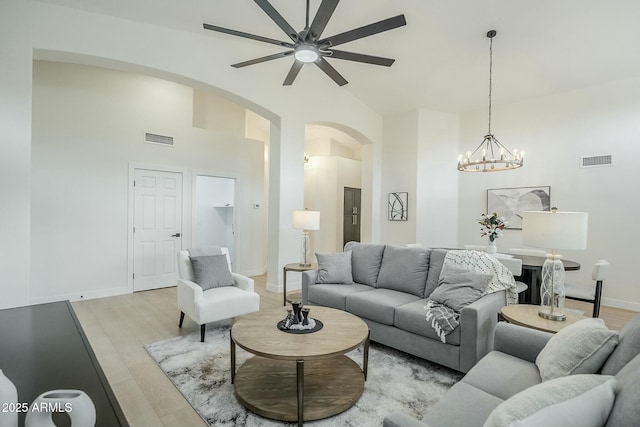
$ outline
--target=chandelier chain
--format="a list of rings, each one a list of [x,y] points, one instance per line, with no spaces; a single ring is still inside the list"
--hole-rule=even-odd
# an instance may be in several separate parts
[[[493,37],[494,36],[490,37],[490,53],[489,76],[489,94],[488,99],[489,103],[488,114],[488,134],[491,134],[491,123],[492,101],[492,51]]]

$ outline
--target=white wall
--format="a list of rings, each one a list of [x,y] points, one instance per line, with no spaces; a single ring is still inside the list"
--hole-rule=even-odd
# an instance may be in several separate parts
[[[458,181],[459,173],[450,159],[457,159],[457,142],[459,138],[459,115],[425,110],[419,110],[417,161],[416,241],[428,247],[456,247],[458,240]]]
[[[460,174],[460,201],[459,244],[482,244],[486,241],[480,237],[476,220],[486,209],[486,189],[495,188],[550,185],[552,205],[566,211],[584,211],[589,213],[588,249],[584,251],[560,251],[568,259],[580,262],[583,268],[578,272],[567,274],[567,281],[590,281],[591,266],[599,259],[608,259],[611,264],[610,276],[605,282],[603,290],[603,304],[632,309],[640,312],[640,288],[636,280],[637,247],[640,236],[638,221],[640,214],[640,200],[637,186],[640,181],[640,169],[636,163],[640,156],[640,77],[581,90],[523,101],[515,104],[494,107],[492,128],[497,138],[508,147],[526,150],[525,165],[520,169],[505,172]],[[460,153],[476,147],[486,132],[486,110],[462,115]],[[579,168],[579,160],[582,155],[614,154],[616,160],[613,167]],[[522,231],[508,230],[497,242],[499,250],[522,246]]]
[[[79,65],[35,61],[33,77],[33,122],[31,181],[31,279],[30,302],[40,302],[58,299],[100,296],[126,291],[129,278],[127,273],[129,221],[129,165],[153,165],[185,171],[183,247],[191,247],[192,190],[196,171],[237,178],[237,255],[236,271],[260,271],[266,263],[260,253],[250,250],[256,242],[260,246],[265,234],[261,212],[252,209],[252,203],[263,200],[263,144],[258,142],[192,127],[193,89],[179,84],[139,75]],[[166,147],[143,142],[145,131],[174,137],[175,147]],[[260,233],[243,231],[258,228]]]
[[[198,33],[181,31],[28,0],[3,0],[0,18],[0,35],[11,42],[0,45],[1,78],[0,87],[3,131],[2,142],[4,151],[0,161],[3,180],[0,188],[4,198],[0,213],[3,226],[10,227],[4,236],[12,242],[12,247],[3,250],[0,268],[4,275],[0,308],[28,304],[30,260],[30,195],[29,180],[31,164],[31,62],[33,58],[88,64],[154,76],[206,90],[214,90],[272,120],[270,139],[269,262],[269,284],[271,289],[281,289],[283,264],[297,257],[298,240],[291,229],[291,212],[301,206],[303,198],[302,167],[290,169],[288,165],[293,159],[303,157],[304,124],[318,122],[339,123],[357,131],[377,148],[382,138],[382,121],[380,116],[349,93],[326,78],[318,79],[315,73],[301,73],[293,87],[282,88],[282,69],[276,66],[263,68],[259,73],[242,73],[219,60],[219,55],[231,57],[243,41],[207,32]],[[379,192],[377,175],[375,170],[366,180],[374,185],[372,192]],[[373,149],[372,170],[380,165],[380,151]],[[374,220],[368,233],[375,236],[377,224]]]
[[[418,196],[416,191],[417,185],[417,155],[419,124],[418,110],[414,110],[404,114],[391,117],[385,117],[383,133],[384,141],[382,148],[382,193],[377,206],[381,216],[381,242],[401,245],[416,242],[416,201]],[[389,192],[408,192],[408,221],[388,221],[388,196]]]

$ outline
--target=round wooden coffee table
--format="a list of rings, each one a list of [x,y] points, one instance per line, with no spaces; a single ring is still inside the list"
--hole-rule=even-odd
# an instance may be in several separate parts
[[[365,322],[352,314],[331,308],[311,306],[310,317],[320,320],[324,326],[317,332],[305,334],[293,334],[281,331],[275,325],[287,315],[286,307],[262,311],[239,318],[231,328],[231,372],[236,396],[240,403],[253,412],[268,418],[285,421],[297,421],[300,427],[304,421],[321,419],[337,414],[351,407],[360,397],[363,391],[367,373],[369,342],[369,329]],[[255,355],[236,370],[236,345]],[[344,354],[364,344],[362,367]]]
[[[514,304],[502,307],[501,312],[504,319],[511,323],[547,332],[556,333],[565,327],[588,317],[584,315],[565,310],[566,320],[562,321],[558,321],[546,319],[539,316],[538,312],[541,306],[537,305],[521,304]]]

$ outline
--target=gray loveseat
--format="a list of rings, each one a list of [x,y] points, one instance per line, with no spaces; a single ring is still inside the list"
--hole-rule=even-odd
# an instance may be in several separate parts
[[[462,309],[460,313],[460,326],[447,336],[446,343],[442,342],[434,330],[425,319],[425,306],[427,298],[437,286],[447,250],[439,249],[413,248],[379,244],[367,244],[351,242],[345,246],[345,251],[351,250],[352,284],[317,284],[318,270],[304,271],[302,278],[302,304],[327,306],[349,312],[362,318],[369,326],[371,333],[371,340],[465,373],[493,347],[493,332],[497,319],[497,314],[506,303],[505,290],[488,294]]]
[[[550,334],[499,321],[495,331],[495,348],[475,365],[460,382],[454,385],[440,401],[434,405],[421,421],[406,414],[398,413],[391,414],[384,419],[383,427],[482,427],[489,415],[500,403],[519,392],[541,383],[541,375],[535,363],[536,358],[552,335]],[[620,332],[619,342],[600,370],[601,375],[614,375],[617,382],[613,406],[604,427],[627,427],[640,425],[640,314],[631,320]],[[567,425],[555,420],[546,420],[545,426]]]

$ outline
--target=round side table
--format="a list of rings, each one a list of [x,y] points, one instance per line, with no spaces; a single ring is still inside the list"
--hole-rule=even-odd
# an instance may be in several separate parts
[[[283,305],[286,306],[287,304],[287,272],[290,271],[297,272],[301,272],[318,269],[318,264],[313,263],[309,266],[303,266],[298,263],[292,263],[286,264],[283,268]]]
[[[538,315],[540,305],[518,304],[503,306],[501,312],[502,317],[507,321],[511,323],[547,332],[556,333],[567,326],[589,317],[588,316],[565,310],[566,320],[562,321],[557,321],[545,319]]]

